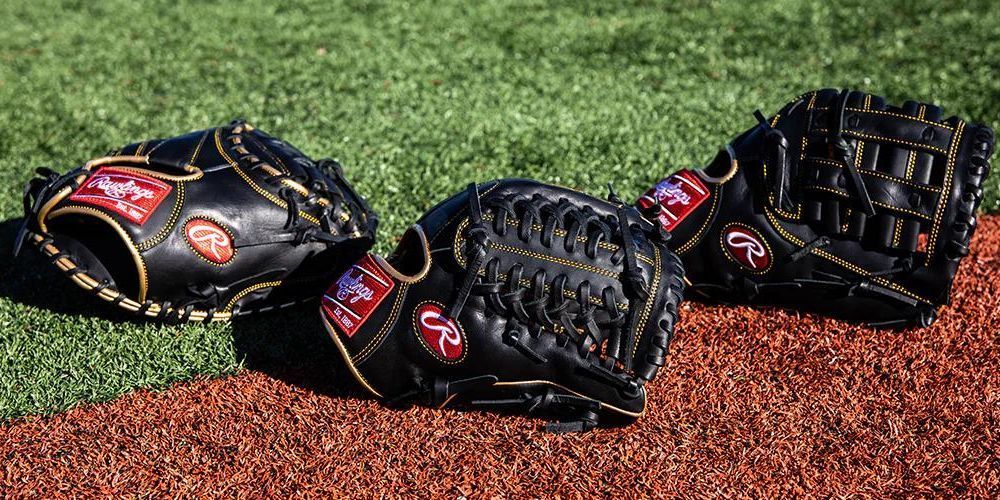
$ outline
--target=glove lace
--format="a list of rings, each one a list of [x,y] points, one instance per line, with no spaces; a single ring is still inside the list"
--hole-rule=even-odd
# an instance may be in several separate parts
[[[544,359],[525,343],[529,336],[537,338],[543,331],[560,333],[557,343],[562,346],[574,345],[579,356],[589,360],[593,375],[622,389],[637,391],[639,385],[622,375],[632,369],[634,334],[643,305],[649,298],[646,279],[638,264],[637,247],[640,241],[629,220],[628,211],[633,209],[621,203],[613,192],[609,198],[620,206],[615,216],[602,216],[588,206],[578,207],[564,198],[553,203],[538,195],[528,197],[516,193],[480,201],[478,189],[473,183],[468,189],[469,205],[469,224],[465,230],[466,241],[464,251],[468,264],[464,281],[455,299],[444,313],[451,317],[458,317],[470,295],[482,296],[488,307],[498,314],[510,318],[504,340],[530,358],[542,363]],[[504,236],[515,229],[519,239],[528,243],[538,232],[538,242],[547,247],[562,244],[567,252],[574,252],[579,244],[588,258],[596,259],[599,248],[614,249],[609,259],[615,264],[623,263],[622,283],[630,305],[623,310],[612,286],[593,291],[590,281],[584,280],[573,286],[564,274],[549,275],[544,269],[527,276],[522,264],[515,264],[506,270],[500,268],[500,259],[492,254],[492,235]],[[612,239],[621,244],[611,248]]]
[[[264,160],[252,154],[244,154],[237,159],[249,170],[254,171],[270,185],[279,186],[278,196],[286,204],[287,214],[284,228],[295,232],[294,244],[317,241],[329,244],[338,243],[340,235],[358,235],[374,225],[374,220],[360,220],[361,215],[369,211],[361,197],[343,180],[342,167],[333,159],[323,159],[314,163],[308,160],[295,158],[303,173],[296,175],[285,173],[272,174],[274,167]],[[246,134],[241,122],[235,122],[231,137],[254,142],[264,150],[286,150],[291,148],[281,140],[273,138],[261,139],[251,134]],[[309,209],[318,220],[321,231],[317,231],[314,224],[300,224],[302,209]],[[302,188],[292,188],[293,183]],[[266,165],[270,170],[263,170]],[[325,199],[326,203],[319,201]]]

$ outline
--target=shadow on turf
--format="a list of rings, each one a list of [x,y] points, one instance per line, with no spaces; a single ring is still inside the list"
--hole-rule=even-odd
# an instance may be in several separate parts
[[[328,337],[319,315],[316,302],[282,310],[238,318],[232,322],[234,351],[248,369],[259,372],[293,385],[331,397],[369,399],[368,394],[354,382],[339,353]]]

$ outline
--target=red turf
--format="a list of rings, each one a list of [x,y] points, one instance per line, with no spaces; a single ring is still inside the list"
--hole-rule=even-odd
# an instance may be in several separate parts
[[[646,495],[909,494],[955,493],[996,497],[1000,492],[1000,379],[996,370],[1000,356],[1000,217],[985,217],[957,284],[951,304],[932,328],[902,332],[875,331],[825,319],[803,318],[782,311],[688,305],[666,367],[651,388],[650,413],[633,426],[574,435],[552,435],[536,431],[537,422],[488,414],[420,409],[393,412],[372,401],[325,396],[251,372],[222,380],[190,382],[161,393],[140,391],[108,404],[87,406],[50,418],[29,418],[0,427],[0,450],[4,459],[0,488],[9,493],[43,495],[72,493],[84,495],[170,492],[180,495],[285,495],[296,493],[374,496],[408,494],[540,496],[632,493]]]

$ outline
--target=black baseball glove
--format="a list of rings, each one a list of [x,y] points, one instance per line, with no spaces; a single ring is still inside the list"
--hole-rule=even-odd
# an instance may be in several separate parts
[[[983,197],[982,186],[987,174],[995,137],[988,127],[967,123],[956,117],[945,118],[938,106],[910,101],[899,107],[887,105],[881,97],[858,92],[827,89],[804,94],[767,120],[757,111],[759,124],[736,138],[704,170],[682,171],[663,180],[637,201],[641,210],[672,233],[671,247],[682,257],[690,283],[689,296],[724,302],[768,304],[808,310],[883,326],[929,325],[934,319],[937,307],[948,302],[950,286],[976,226],[976,210]]]
[[[679,260],[665,248],[666,233],[641,218],[637,211],[616,199],[611,203],[571,190],[524,180],[501,180],[475,186],[437,205],[404,234],[395,253],[387,260],[368,254],[326,291],[321,310],[326,326],[356,379],[372,393],[393,403],[416,402],[440,407],[450,403],[530,412],[563,421],[548,428],[554,431],[587,430],[601,422],[628,421],[643,414],[646,398],[645,385],[662,365],[675,322],[682,289],[682,272]]]
[[[331,279],[371,248],[377,219],[365,202],[344,179],[339,164],[330,160],[313,161],[293,147],[242,122],[172,138],[132,144],[62,176],[45,168],[24,188],[25,224],[15,244],[15,254],[25,240],[33,241],[56,266],[80,286],[103,299],[139,314],[166,321],[207,321],[228,319],[237,314],[279,307],[318,296]]]

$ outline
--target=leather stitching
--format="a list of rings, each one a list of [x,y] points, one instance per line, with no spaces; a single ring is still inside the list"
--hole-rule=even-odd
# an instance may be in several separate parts
[[[379,331],[359,353],[351,358],[352,362],[360,363],[380,344],[388,332],[391,326],[395,324],[397,315],[401,304],[405,297],[407,291],[410,285],[409,283],[401,283],[399,290],[393,304],[390,314],[382,326]]]
[[[237,173],[254,191],[274,204],[287,210],[287,204],[282,200],[257,185],[230,155],[226,152],[221,143],[221,139],[220,135],[221,129],[215,129],[215,141],[217,150]],[[320,225],[320,221],[315,217],[300,210],[298,215],[303,219],[308,221],[316,225]]]
[[[901,119],[919,122],[924,124],[941,128],[950,131],[954,131],[955,128],[942,123],[926,120],[921,116],[917,117],[883,110],[869,109],[862,109],[847,107],[846,111],[862,114],[876,114],[890,116]],[[829,110],[829,107],[815,107],[814,110],[823,111]]]
[[[721,185],[717,184],[712,187],[714,191],[712,195],[713,203],[708,215],[702,222],[702,224],[696,233],[683,245],[678,248],[675,253],[679,255],[682,255],[689,251],[699,242],[714,216],[719,204],[719,200],[721,196]]]
[[[940,187],[931,185],[921,184],[902,178],[893,176],[880,171],[864,169],[858,171],[863,175],[878,177],[883,179],[901,184],[917,189],[925,190],[930,192],[937,193],[941,191]],[[821,164],[841,168],[845,168],[842,163],[827,159],[819,158],[809,158],[809,162]],[[915,153],[911,150],[911,154]]]
[[[828,260],[860,275],[871,279],[881,286],[884,286],[919,301],[931,304],[932,302],[882,277],[872,276],[870,272],[858,266],[844,260],[831,253],[821,249],[812,249],[811,253]],[[794,245],[800,247],[805,247],[804,242],[784,229],[779,222],[769,210],[765,208],[765,213],[771,224],[782,237]]]
[[[658,248],[654,247],[655,264],[654,265],[654,274],[652,282],[653,287],[649,292],[648,298],[641,314],[640,319],[637,325],[635,334],[639,335],[645,330],[647,321],[651,315],[652,308],[658,293],[660,284],[662,271],[661,258],[661,253]],[[634,343],[631,355],[631,359],[635,359],[639,348],[639,340],[638,337]]]
[[[944,155],[948,153],[945,150],[934,146],[916,143],[905,140],[865,133],[849,130],[845,130],[841,133],[859,138],[880,142],[885,142],[899,144],[909,146],[916,149],[927,150],[935,152]],[[827,129],[815,129],[814,133],[826,133]]]
[[[185,182],[176,182],[176,188],[175,202],[167,221],[163,227],[152,237],[142,242],[137,244],[137,248],[141,251],[146,251],[154,247],[163,241],[176,224],[178,219],[184,202],[185,194]]]
[[[957,153],[958,145],[964,132],[965,122],[963,121],[958,124],[955,134],[952,137],[952,143],[950,148],[944,180],[943,193],[950,193],[953,180],[953,174]],[[939,233],[941,218],[943,215],[948,196],[940,196],[933,220],[931,232],[927,246],[927,254],[926,261],[929,265],[934,254],[937,238]]]
[[[256,284],[246,288],[241,291],[235,296],[234,296],[223,310],[225,312],[230,312],[237,302],[245,296],[254,291],[265,288],[277,287],[283,282],[279,281],[270,281]]]

